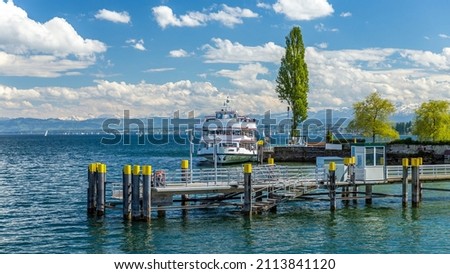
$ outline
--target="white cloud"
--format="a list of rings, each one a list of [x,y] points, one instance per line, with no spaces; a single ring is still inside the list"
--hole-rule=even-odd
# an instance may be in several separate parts
[[[176,50],[172,50],[169,52],[169,56],[175,58],[179,58],[188,57],[190,54],[184,50],[183,49],[180,49]]]
[[[208,114],[213,112],[222,102],[226,95],[233,97],[232,105],[242,113],[262,113],[266,111],[281,112],[285,110],[285,105],[279,101],[275,92],[275,71],[259,62],[240,62],[235,69],[221,69],[211,75],[229,80],[229,84],[219,88],[209,82],[192,82],[187,80],[162,84],[153,84],[142,82],[137,84],[100,80],[95,85],[78,88],[58,87],[37,87],[29,89],[21,89],[0,85],[0,107],[3,116],[16,117],[20,116],[45,118],[52,117],[70,117],[82,113],[86,117],[103,115],[121,115],[125,109],[130,109],[134,117],[173,115],[174,111],[179,110],[183,113],[193,110],[198,114]],[[308,65],[310,89],[308,97],[310,110],[314,111],[330,108],[350,108],[354,102],[363,100],[370,92],[377,90],[383,98],[390,99],[396,106],[417,105],[425,101],[446,99],[450,98],[450,76],[447,72],[450,68],[450,48],[444,48],[439,54],[425,51],[388,48],[374,48],[358,50],[323,50],[309,46],[306,50],[306,60]],[[154,68],[147,72],[160,72],[173,70],[173,68]]]
[[[95,63],[95,54],[106,51],[106,45],[99,41],[82,38],[75,30],[65,19],[56,17],[44,23],[37,22],[29,18],[26,12],[11,1],[6,2],[0,1],[0,30],[0,75],[11,76],[56,77],[68,73],[73,73],[73,70],[83,69]]]
[[[159,6],[152,9],[153,14],[159,26],[164,29],[169,26],[180,27],[192,27],[203,26],[212,21],[216,21],[228,27],[233,27],[237,24],[243,24],[243,18],[253,18],[258,17],[258,14],[246,8],[234,7],[230,7],[225,4],[221,5],[221,9],[216,12],[189,12],[186,14],[179,16],[175,15],[170,7],[166,6]]]
[[[176,69],[174,68],[153,68],[151,69],[145,70],[144,72],[152,73],[155,72],[161,72],[172,71]]]
[[[257,5],[257,7],[265,9],[271,9],[272,7],[270,4],[262,2],[258,2]]]
[[[425,67],[429,67],[441,70],[446,70],[450,69],[450,48],[444,48],[442,53],[435,53],[428,51],[408,50],[404,50],[400,53],[403,57],[408,59],[412,61],[417,65]]]
[[[319,32],[338,32],[339,30],[340,29],[334,28],[329,28],[327,27],[322,23],[319,24],[314,26],[315,29]]]
[[[127,11],[120,12],[112,11],[105,9],[100,9],[95,16],[96,19],[110,21],[116,23],[122,23],[126,24],[130,23],[131,19]]]
[[[136,40],[138,39],[130,39],[126,41],[126,43],[131,45],[134,48],[141,51],[145,51],[146,49],[144,45],[144,40],[142,39]]]
[[[5,76],[17,76],[40,77],[58,77],[64,75],[71,75],[78,73],[74,70],[82,70],[95,63],[95,59],[90,59],[86,58],[80,59],[66,59],[51,55],[19,55],[10,54],[0,51],[0,75]]]
[[[450,83],[450,77],[446,72],[450,66],[450,49],[445,49],[439,54],[415,50],[380,48],[357,50],[345,50],[333,51],[319,50],[315,48],[307,48],[306,56],[310,77],[310,89],[309,98],[311,110],[318,110],[328,108],[350,107],[354,102],[362,100],[375,89],[385,98],[391,100],[395,105],[416,104],[433,99],[445,99],[450,98],[450,91],[448,87]],[[402,68],[397,67],[402,64]],[[447,60],[445,64],[443,59]]]
[[[280,102],[276,93],[274,92],[275,88],[275,81],[265,79],[258,77],[261,75],[265,75],[269,74],[269,69],[263,66],[259,63],[249,64],[239,65],[238,70],[231,70],[227,69],[221,70],[216,73],[217,76],[228,78],[233,89],[228,90],[228,94],[233,98],[233,107],[238,109],[245,110],[244,113],[263,113],[269,110],[276,112],[280,112],[286,107],[284,103]]]
[[[323,49],[324,49],[328,48],[328,44],[325,42],[321,42],[323,43],[316,44],[317,47]]]
[[[439,37],[445,39],[450,39],[450,35],[444,34],[439,34]]]
[[[69,117],[76,115],[82,118],[97,117],[101,115],[119,116],[123,114],[123,110],[130,110],[132,116],[142,117],[153,116],[171,116],[176,109],[186,113],[191,110],[212,112],[214,107],[219,106],[215,102],[219,93],[216,87],[208,82],[195,82],[187,81],[171,82],[159,85],[142,82],[137,84],[99,80],[96,85],[78,88],[56,87],[38,87],[31,89],[19,89],[0,85],[0,107],[2,111],[2,116],[17,117],[34,117],[38,118],[59,117]]]
[[[233,43],[230,40],[217,38],[212,39],[214,45],[212,46],[208,44],[203,46],[203,50],[205,51],[204,57],[207,63],[245,63],[262,62],[279,63],[285,51],[283,47],[277,45],[272,42],[269,42],[261,46],[245,46],[237,42]]]
[[[277,2],[273,5],[273,9],[278,13],[284,14],[289,20],[311,20],[331,15],[334,11],[332,5],[327,2],[327,0],[277,0]]]
[[[342,12],[340,15],[340,17],[351,17],[352,15],[352,13],[350,12]]]

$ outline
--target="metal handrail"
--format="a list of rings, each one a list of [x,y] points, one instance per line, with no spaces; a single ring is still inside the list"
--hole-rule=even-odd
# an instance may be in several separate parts
[[[314,166],[290,166],[268,165],[253,166],[252,179],[252,184],[259,186],[269,185],[291,188],[317,186],[324,179],[327,172],[324,168],[317,168]],[[173,185],[178,185],[195,186],[195,184],[201,184],[201,186],[218,186],[243,185],[244,179],[243,168],[239,166],[237,167],[223,167],[217,168],[193,169],[191,180],[189,171],[180,169],[168,171],[163,169],[165,176],[165,183],[158,186],[163,187]],[[450,177],[450,165],[422,165],[419,169],[420,174],[429,178],[437,178],[446,176]],[[387,179],[401,179],[403,174],[403,166],[386,166]],[[122,191],[119,183],[113,183],[113,193],[117,192],[117,194]],[[411,176],[411,167],[408,172]]]
[[[448,165],[442,164],[444,165],[423,165],[419,167],[419,171],[421,175],[422,175],[439,178],[437,177],[441,176],[450,176],[450,165],[446,164]],[[387,166],[387,178],[390,179],[397,179],[402,177],[403,175],[403,166],[399,166],[395,165],[397,166]],[[410,177],[411,173],[411,169],[408,169],[408,174]]]

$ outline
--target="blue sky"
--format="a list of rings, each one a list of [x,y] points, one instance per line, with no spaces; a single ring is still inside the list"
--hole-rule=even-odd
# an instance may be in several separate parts
[[[255,0],[214,2],[210,1],[156,0],[141,1],[39,0],[0,0],[0,113],[0,117],[71,118],[83,119],[102,116],[119,116],[127,109],[135,117],[170,116],[177,110],[183,115],[193,110],[199,115],[212,112],[221,105],[226,96],[230,96],[234,107],[243,113],[284,112],[287,105],[279,101],[275,92],[275,81],[285,44],[285,37],[294,25],[302,28],[310,77],[309,107],[311,112],[327,109],[347,109],[374,90],[393,102],[399,111],[411,112],[421,103],[431,99],[450,99],[450,36],[449,1],[388,0]]]

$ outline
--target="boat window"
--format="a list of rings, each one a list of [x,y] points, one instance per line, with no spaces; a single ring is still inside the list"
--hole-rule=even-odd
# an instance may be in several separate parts
[[[223,147],[234,147],[236,146],[232,143],[223,143]]]
[[[217,119],[222,119],[222,113],[217,113],[216,116]]]

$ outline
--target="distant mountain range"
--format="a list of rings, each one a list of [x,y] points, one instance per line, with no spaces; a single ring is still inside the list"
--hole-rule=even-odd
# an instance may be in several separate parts
[[[110,129],[123,129],[124,124],[122,120],[110,120],[104,117],[102,118],[95,118],[83,120],[78,118],[74,119],[63,119],[55,118],[47,119],[25,118],[0,118],[0,134],[33,134],[44,135],[48,130],[48,134],[97,134],[105,132],[101,129],[105,126]],[[331,112],[332,122],[345,117],[347,122],[353,117],[352,109],[344,108],[339,110],[334,110]],[[407,122],[412,120],[413,116],[411,112],[403,111],[395,114],[391,119],[395,122]],[[157,117],[153,118],[144,118],[140,119],[144,124],[146,130],[148,121],[151,119],[154,128],[162,128],[164,122],[169,118]],[[326,110],[315,112],[310,112],[307,119],[316,119],[325,122],[327,115]],[[271,118],[276,119],[277,123],[287,118],[287,113],[272,113]],[[258,120],[264,119],[264,114],[249,115]],[[136,129],[136,126],[132,126],[131,129]],[[170,126],[171,122],[166,122]],[[183,119],[188,117],[179,117]]]

